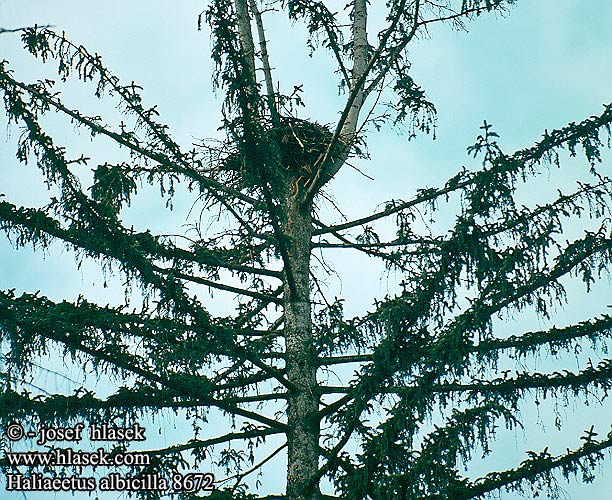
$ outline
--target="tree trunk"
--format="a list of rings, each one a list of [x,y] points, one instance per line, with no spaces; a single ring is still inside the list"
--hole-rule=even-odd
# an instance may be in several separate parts
[[[288,455],[287,500],[320,500],[320,491],[317,475],[318,469],[319,421],[318,417],[319,397],[317,389],[316,373],[317,367],[312,328],[309,279],[310,259],[310,249],[312,233],[311,206],[299,203],[297,193],[292,194],[286,193],[284,206],[286,218],[284,222],[284,233],[287,238],[287,250],[294,286],[285,285],[285,324],[287,377],[293,388],[288,400]]]

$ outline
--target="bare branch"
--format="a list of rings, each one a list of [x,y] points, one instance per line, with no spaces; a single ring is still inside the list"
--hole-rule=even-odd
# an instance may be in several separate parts
[[[53,25],[40,25],[42,26],[35,25],[37,26],[33,26],[17,28],[9,29],[0,27],[0,34],[5,33],[15,33],[25,31],[25,30],[38,28],[39,29],[47,29],[52,28],[55,26]]]
[[[224,435],[204,440],[193,440],[181,445],[172,446],[165,448],[153,450],[148,450],[147,453],[152,456],[163,456],[169,454],[187,450],[203,448],[236,440],[245,440],[255,438],[265,437],[283,433],[280,430],[268,428],[261,428],[237,433],[228,433]]]
[[[277,448],[265,458],[255,465],[249,469],[245,471],[223,479],[218,480],[218,483],[221,484],[235,479],[236,482],[232,489],[235,489],[242,480],[249,475],[258,470],[279,453],[287,446],[286,442]]]
[[[358,354],[356,355],[335,356],[331,357],[320,357],[319,362],[320,366],[328,366],[338,364],[340,364],[370,362],[373,358],[371,354]]]
[[[190,276],[172,269],[165,269],[155,266],[151,266],[164,275],[177,277],[184,280],[204,285],[213,288],[234,293],[240,295],[247,296],[261,300],[268,303],[273,302],[271,303],[283,304],[283,300],[271,295],[266,294],[225,284],[196,276]]]

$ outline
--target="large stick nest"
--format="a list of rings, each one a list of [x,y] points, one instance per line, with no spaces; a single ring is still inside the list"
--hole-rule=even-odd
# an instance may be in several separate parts
[[[275,134],[280,148],[283,165],[286,169],[301,175],[313,173],[313,169],[323,158],[332,139],[333,135],[327,126],[301,119],[290,117],[282,117],[281,125]]]
[[[268,128],[268,137],[275,142],[280,151],[281,163],[285,176],[294,179],[314,176],[316,169],[321,168],[321,162],[333,137],[332,133],[328,126],[310,121],[292,117],[281,117],[279,126]],[[257,166],[245,166],[244,153],[237,150],[225,158],[219,170],[241,172],[243,181],[248,185],[252,185],[255,172],[249,171]],[[334,158],[342,145],[341,140],[331,152],[330,158]]]

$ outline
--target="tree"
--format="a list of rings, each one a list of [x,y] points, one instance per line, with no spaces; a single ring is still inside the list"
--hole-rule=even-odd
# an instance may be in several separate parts
[[[555,494],[555,472],[589,474],[612,440],[586,431],[581,446],[560,455],[536,451],[516,467],[471,479],[460,467],[477,451],[488,452],[499,423],[520,427],[519,402],[532,393],[539,398],[605,393],[610,385],[610,362],[586,363],[580,371],[507,372],[509,355],[521,360],[547,351],[560,358],[588,341],[605,347],[612,319],[606,314],[572,325],[509,336],[497,333],[493,321],[500,315],[531,308],[546,319],[555,304],[563,301],[566,276],[590,285],[607,271],[610,261],[610,179],[598,170],[603,138],[609,131],[612,109],[546,133],[532,146],[505,154],[487,122],[469,152],[482,164],[475,170],[462,169],[439,187],[422,189],[412,199],[388,201],[382,210],[356,220],[328,223],[321,216],[330,182],[351,157],[366,155],[366,130],[389,122],[412,133],[433,131],[436,110],[412,77],[408,46],[438,22],[459,26],[481,15],[505,12],[514,1],[388,1],[384,27],[373,34],[365,0],[353,0],[345,12],[334,13],[328,3],[305,0],[279,1],[213,0],[200,17],[212,30],[215,85],[223,94],[222,142],[202,141],[187,152],[175,142],[153,108],[145,107],[138,85],[121,83],[103,64],[100,57],[48,28],[23,29],[24,46],[40,59],[57,61],[60,80],[94,81],[96,97],[115,97],[129,122],[115,125],[66,105],[50,79],[24,84],[2,62],[0,78],[8,119],[23,128],[16,155],[21,162],[36,161],[54,194],[47,205],[38,209],[0,201],[1,225],[16,245],[44,248],[57,240],[125,275],[126,290],[138,283],[145,299],[140,311],[99,305],[86,300],[55,302],[39,294],[1,293],[0,317],[5,353],[1,414],[3,423],[24,419],[60,425],[81,420],[124,423],[164,408],[182,410],[198,429],[212,407],[231,416],[229,432],[154,451],[151,469],[169,475],[191,454],[197,463],[221,444],[220,462],[235,468],[234,498],[246,495],[239,485],[245,476],[287,447],[287,499],[320,499],[320,479],[328,476],[341,496],[348,498],[477,498],[506,489],[548,486]],[[264,20],[280,13],[307,26],[312,50],[327,49],[335,62],[344,104],[333,127],[303,118],[301,89],[280,90],[268,52]],[[328,300],[312,261],[314,254],[332,248],[359,251],[402,275],[401,292],[377,302],[373,311],[356,318],[344,318],[341,299]],[[179,239],[126,227],[121,217],[143,183],[159,184],[163,197],[171,204],[179,183],[188,185],[199,210],[220,217],[209,229],[196,218],[192,232]],[[60,346],[65,356],[98,373],[120,373],[115,394],[105,397],[85,389],[67,395],[32,392],[22,379],[53,346]],[[592,176],[573,190],[531,207],[519,206],[515,193],[549,164],[559,164],[563,149],[575,156],[582,149]],[[84,156],[73,157],[45,130],[45,116],[53,110],[96,138],[113,142],[130,157],[96,164]],[[207,288],[239,297],[235,315],[213,316],[203,305],[202,291]],[[459,208],[449,230],[419,222],[438,216],[437,207],[447,199],[459,200]],[[275,434],[287,438],[272,454],[256,457],[256,446]],[[322,381],[322,370],[334,371],[345,380],[336,385]],[[382,222],[394,223],[394,235],[386,237]],[[354,367],[356,375],[346,377],[342,365]],[[237,440],[254,456],[246,461]],[[570,224],[577,220],[586,227],[576,232]]]

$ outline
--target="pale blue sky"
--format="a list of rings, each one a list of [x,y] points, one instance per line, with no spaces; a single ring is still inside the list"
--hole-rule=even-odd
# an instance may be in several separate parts
[[[495,126],[502,146],[508,151],[531,144],[544,131],[602,112],[602,104],[612,101],[612,1],[600,0],[519,0],[508,17],[484,16],[469,25],[469,33],[452,31],[447,25],[431,29],[431,38],[418,41],[411,50],[415,78],[438,108],[437,140],[423,135],[408,143],[406,136],[387,128],[370,136],[371,161],[358,161],[359,167],[376,180],[372,182],[348,167],[339,174],[331,189],[347,216],[361,216],[389,198],[407,198],[420,187],[440,185],[463,165],[477,166],[464,152],[473,141],[484,118]],[[212,93],[208,33],[196,31],[196,19],[205,2],[193,0],[177,2],[150,1],[0,0],[0,27],[10,28],[34,24],[53,24],[59,30],[65,30],[70,38],[101,54],[109,68],[125,82],[133,80],[143,86],[147,104],[157,104],[163,120],[170,125],[175,137],[186,149],[194,139],[214,136],[219,123],[218,101]],[[13,251],[3,236],[0,240],[0,287],[33,292],[39,289],[54,299],[73,298],[82,293],[101,302],[122,302],[123,294],[117,287],[101,288],[103,279],[92,263],[75,272],[71,253],[53,247],[45,260],[27,250]],[[271,58],[285,90],[304,82],[308,116],[322,122],[332,122],[341,99],[336,95],[336,81],[329,78],[330,61],[320,56],[310,60],[301,42],[302,29],[275,25],[271,31]],[[606,409],[591,419],[579,404],[567,409],[569,433],[557,432],[550,424],[542,434],[536,413],[525,408],[526,435],[511,433],[500,440],[500,449],[486,464],[474,464],[480,470],[515,465],[524,458],[524,448],[539,450],[552,441],[563,449],[586,427],[598,422],[601,435],[608,431],[612,418]],[[334,259],[342,281],[331,281],[347,298],[347,311],[355,315],[368,309],[373,298],[394,290],[393,277],[380,279],[380,268],[356,256]],[[45,192],[34,169],[16,166],[12,144],[19,131],[12,130],[12,138],[5,139],[5,117],[0,115],[0,193],[7,193],[7,199],[33,205],[44,203]],[[153,191],[147,192],[128,214],[136,224],[148,224],[153,215],[156,230],[174,232],[183,223],[192,201],[178,199],[173,213],[165,210]],[[40,68],[19,47],[17,35],[1,34],[0,58],[9,60],[18,77],[29,80],[41,77]],[[577,292],[560,315],[559,324],[605,311],[611,285],[600,284],[597,297],[586,299]],[[612,462],[608,463],[593,485],[561,484],[571,498],[608,498],[612,480]],[[104,146],[91,146],[86,135],[74,136],[72,127],[62,127],[51,119],[50,124],[75,152],[79,147],[100,158],[110,154]],[[86,99],[86,93],[77,83],[63,98],[76,108],[82,103],[96,104]],[[541,183],[572,180],[571,168],[541,176]],[[113,108],[101,108],[98,112],[116,116]],[[3,492],[0,498],[24,498]],[[503,500],[515,500],[514,495],[502,495]],[[579,161],[574,163],[577,171],[584,169]]]

